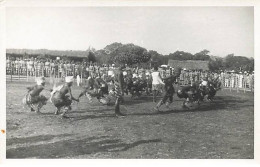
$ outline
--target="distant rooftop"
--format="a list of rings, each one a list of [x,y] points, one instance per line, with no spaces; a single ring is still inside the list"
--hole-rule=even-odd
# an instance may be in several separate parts
[[[205,70],[209,70],[208,65],[209,61],[193,60],[187,60],[183,61],[177,60],[169,60],[168,63],[168,65],[174,68],[178,67],[181,68],[185,68],[189,70],[200,69]]]

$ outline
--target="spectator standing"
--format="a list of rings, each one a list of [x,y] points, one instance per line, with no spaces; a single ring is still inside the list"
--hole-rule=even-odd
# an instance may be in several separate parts
[[[50,65],[50,61],[48,58],[45,63],[45,74],[46,76],[50,76],[50,72],[51,70]]]
[[[156,102],[156,96],[158,95],[161,85],[162,85],[164,84],[161,77],[159,70],[158,72],[158,67],[154,67],[154,70],[151,75],[152,75],[152,84],[153,98],[153,102]]]

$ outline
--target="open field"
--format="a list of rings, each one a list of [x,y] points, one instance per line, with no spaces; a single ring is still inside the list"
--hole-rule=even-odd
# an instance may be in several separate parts
[[[181,159],[191,158],[216,159],[224,158],[231,159],[250,159],[254,158],[254,95],[250,92],[240,92],[225,90],[218,92],[214,101],[210,103],[205,101],[198,110],[185,110],[181,108],[182,100],[174,96],[174,102],[171,106],[172,110],[168,111],[162,107],[163,112],[159,113],[153,110],[155,103],[153,103],[151,97],[142,97],[132,101],[128,95],[125,99],[125,105],[120,108],[128,116],[121,118],[114,117],[114,110],[113,106],[104,106],[100,104],[95,100],[90,104],[86,97],[82,97],[80,102],[72,104],[73,110],[68,115],[71,119],[62,119],[58,116],[54,115],[55,109],[53,105],[49,102],[41,110],[42,114],[36,114],[23,107],[22,103],[22,99],[26,92],[26,85],[33,85],[33,83],[19,82],[7,82],[7,103],[6,107],[7,131],[7,158],[107,158],[148,158]],[[72,90],[74,96],[78,96],[81,89],[73,85]],[[48,97],[50,96],[47,91],[43,93]],[[52,88],[48,84],[47,87]]]

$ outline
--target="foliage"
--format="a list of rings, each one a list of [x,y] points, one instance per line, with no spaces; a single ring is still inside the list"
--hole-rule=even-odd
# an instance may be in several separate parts
[[[114,63],[126,64],[130,65],[135,64],[148,62],[149,61],[151,57],[148,53],[146,49],[136,45],[132,44],[126,44],[119,47],[110,53],[111,55],[112,60],[113,58]]]
[[[151,50],[147,53],[150,55],[151,59],[150,59],[152,67],[153,66],[157,65],[155,66],[157,66],[165,64],[168,64],[168,56],[163,56],[165,55],[160,54],[156,51]]]
[[[91,51],[89,51],[88,54],[87,58],[88,62],[93,62],[91,63],[96,62],[96,58],[95,54]]]
[[[105,54],[109,54],[114,51],[118,48],[123,46],[123,44],[116,42],[115,42],[111,44],[106,46],[104,49],[104,51],[107,53]]]
[[[110,54],[108,54],[108,52],[106,50],[102,49],[101,50],[97,50],[95,53],[96,57],[96,61],[101,64],[112,64],[113,62]]]
[[[254,69],[254,59],[252,58],[249,59],[249,58],[241,56],[234,56],[234,54],[230,54],[228,55],[223,59],[225,60],[224,64],[226,69],[229,70],[244,71],[248,71],[252,72]]]
[[[210,59],[209,53],[211,52],[205,49],[204,50],[195,54],[193,58],[195,60],[201,60],[206,61]]]
[[[203,50],[202,51],[197,53],[194,55],[188,52],[181,51],[177,51],[173,53],[170,53],[169,55],[169,59],[178,60],[201,60],[206,61],[210,59],[209,53],[211,52],[205,49]]]
[[[220,70],[224,70],[224,66],[223,59],[221,58],[217,58],[213,59],[210,59],[209,62],[208,66],[210,71],[217,72],[222,71]]]
[[[217,57],[219,58],[211,59],[209,62],[209,69],[212,71],[216,71],[225,70],[229,71],[234,70],[238,72],[241,71],[246,71],[250,72],[254,71],[254,59],[252,58],[249,59],[249,58],[241,56],[235,56],[234,54],[230,54],[223,58]]]
[[[190,53],[182,51],[177,51],[173,53],[170,53],[169,55],[169,59],[178,60],[193,60],[193,58],[194,56]]]

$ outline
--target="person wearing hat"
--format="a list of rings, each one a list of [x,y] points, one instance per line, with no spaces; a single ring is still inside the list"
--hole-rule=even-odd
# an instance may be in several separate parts
[[[40,110],[42,106],[46,104],[47,100],[48,99],[44,96],[39,94],[45,89],[45,78],[43,77],[41,77],[36,79],[36,85],[31,87],[27,87],[28,91],[28,92],[25,96],[23,100],[23,103],[29,106],[31,110],[32,111],[36,111],[34,112],[40,113]]]
[[[58,115],[62,107],[64,107],[64,112],[62,113],[62,117],[66,117],[65,115],[67,111],[71,110],[71,106],[72,100],[79,102],[79,99],[74,98],[72,95],[71,88],[73,81],[73,76],[67,76],[65,79],[65,83],[66,84],[62,85],[56,89],[53,90],[51,100],[54,105],[57,109],[55,113],[55,115]]]
[[[173,96],[175,92],[174,86],[173,85],[175,82],[177,77],[179,77],[180,73],[180,69],[176,69],[174,72],[174,74],[170,76],[163,78],[162,79],[164,82],[164,92],[165,90],[163,97],[156,106],[155,108],[158,112],[159,111],[159,107],[164,104],[165,104],[167,108],[169,108],[169,104],[173,102]]]

